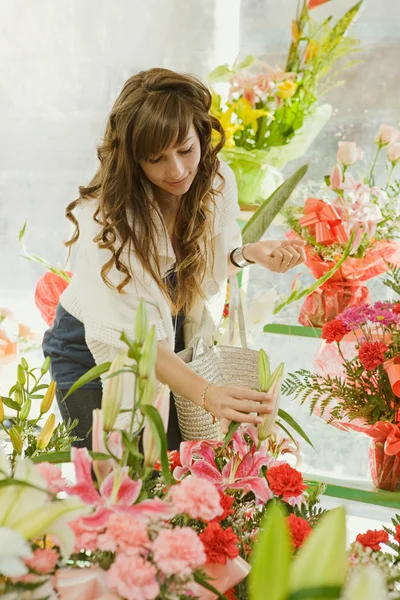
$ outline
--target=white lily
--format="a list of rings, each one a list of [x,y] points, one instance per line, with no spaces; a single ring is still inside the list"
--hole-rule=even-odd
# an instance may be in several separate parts
[[[28,569],[23,560],[32,557],[32,552],[30,546],[22,536],[21,534],[11,529],[4,527],[0,527],[0,574],[6,577],[19,577],[28,573]]]
[[[89,507],[74,497],[62,500],[51,501],[46,486],[46,482],[29,459],[24,459],[17,462],[13,478],[22,482],[26,485],[15,484],[0,488],[0,527],[16,531],[26,540],[32,540],[42,535],[48,534],[56,537],[60,545],[61,553],[64,558],[68,558],[73,549],[74,535],[67,523],[82,515],[86,514],[90,511]],[[10,471],[9,463],[6,457],[0,453],[0,478],[4,479]]]

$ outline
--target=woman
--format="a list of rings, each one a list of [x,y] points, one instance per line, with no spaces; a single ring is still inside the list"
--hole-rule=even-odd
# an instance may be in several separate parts
[[[63,401],[66,390],[91,366],[113,359],[124,344],[119,340],[122,329],[133,337],[136,310],[142,297],[146,302],[150,323],[156,326],[158,344],[156,372],[158,380],[168,385],[172,391],[205,408],[217,418],[258,424],[263,413],[271,412],[268,396],[242,387],[212,385],[189,368],[175,353],[183,349],[198,331],[201,320],[206,323],[205,331],[210,335],[221,318],[225,299],[227,278],[248,264],[258,263],[275,272],[284,272],[305,260],[300,242],[260,242],[241,248],[241,237],[237,219],[239,213],[234,175],[227,165],[220,163],[217,156],[224,144],[224,133],[218,121],[209,114],[211,96],[207,88],[195,77],[175,73],[165,69],[150,69],[128,79],[113,107],[107,123],[104,140],[98,151],[100,163],[97,173],[87,187],[80,187],[80,197],[69,205],[66,212],[68,218],[76,227],[73,237],[65,244],[70,248],[76,244],[73,281],[61,296],[53,327],[46,332],[43,345],[45,355],[51,357],[52,377],[57,381],[59,406],[63,418],[79,418],[76,434],[84,439],[81,444],[91,446],[90,434],[92,410],[101,406],[101,381],[92,382]],[[172,396],[167,436],[170,449],[178,449],[181,438]],[[253,414],[256,401],[258,414]],[[218,136],[218,144],[211,143]]]

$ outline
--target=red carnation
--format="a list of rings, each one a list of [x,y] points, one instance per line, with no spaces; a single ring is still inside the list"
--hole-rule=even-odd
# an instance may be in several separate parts
[[[180,453],[179,451],[168,451],[168,459],[169,467],[171,471],[174,471],[175,467],[180,466],[181,466]],[[161,464],[159,458],[154,465],[154,469],[158,471],[161,471]]]
[[[364,342],[361,346],[358,354],[360,361],[364,367],[368,370],[374,370],[385,361],[384,353],[388,350],[388,346],[384,342],[380,341],[376,341],[372,342]]]
[[[365,547],[368,547],[375,551],[380,551],[381,549],[380,544],[388,542],[389,538],[388,533],[383,530],[369,530],[364,534],[359,534],[355,540]]]
[[[226,600],[237,600],[236,591],[235,593],[235,588],[232,588],[224,593]]]
[[[396,314],[400,314],[400,303],[395,303],[397,304],[393,304],[391,307],[392,312]]]
[[[307,487],[304,483],[301,473],[286,463],[281,464],[283,465],[272,467],[267,471],[266,476],[270,488],[275,495],[276,496],[282,496],[283,500],[287,502],[290,498],[300,496]]]
[[[304,519],[293,514],[291,514],[287,519],[293,544],[295,548],[300,547],[308,536],[311,533],[312,529],[309,523]]]
[[[394,536],[394,540],[398,543],[400,544],[400,525],[397,525],[396,528],[396,535]]]
[[[203,533],[199,536],[204,546],[207,558],[207,564],[214,563],[225,565],[228,559],[232,559],[238,556],[239,552],[237,545],[238,539],[230,526],[225,531],[218,522],[210,522],[207,526]]]
[[[222,507],[224,512],[215,519],[215,521],[221,521],[225,519],[229,516],[233,514],[234,514],[233,505],[235,500],[234,496],[229,495],[225,494],[221,491],[219,491],[221,508]]]
[[[330,0],[309,0],[307,5],[307,9],[310,10],[319,6],[329,1]]]
[[[340,342],[343,338],[348,332],[348,330],[344,324],[338,318],[327,323],[323,326],[322,333],[321,337],[329,343],[335,342]]]

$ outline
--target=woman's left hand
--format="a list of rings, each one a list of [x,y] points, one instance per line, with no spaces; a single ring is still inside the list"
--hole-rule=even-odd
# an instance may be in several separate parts
[[[274,272],[283,273],[305,261],[305,254],[304,250],[305,242],[302,240],[283,240],[279,241],[262,241],[246,245],[243,252],[243,256],[248,260],[256,263]]]

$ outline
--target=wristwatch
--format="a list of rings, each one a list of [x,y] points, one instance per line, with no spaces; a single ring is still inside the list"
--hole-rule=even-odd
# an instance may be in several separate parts
[[[230,255],[230,260],[234,266],[238,267],[239,268],[243,268],[250,265],[255,263],[254,261],[250,261],[245,258],[243,254],[243,251],[246,247],[246,245],[242,247],[239,247],[233,250]]]

